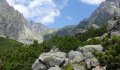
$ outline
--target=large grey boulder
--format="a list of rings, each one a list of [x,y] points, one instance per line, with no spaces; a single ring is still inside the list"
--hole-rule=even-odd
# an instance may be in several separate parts
[[[46,68],[49,69],[47,68],[53,67],[57,65],[58,66],[63,66],[66,62],[66,53],[62,52],[49,52],[47,53],[42,53],[36,61],[32,66],[32,69],[35,70],[46,70]]]
[[[81,52],[77,51],[70,51],[67,56],[68,56],[69,59],[73,62],[81,62],[84,58],[83,54]]]
[[[58,66],[62,64],[64,61],[66,57],[66,53],[61,52],[57,52],[53,53],[50,52],[46,53],[42,53],[39,58],[39,59],[47,64],[51,67],[52,66],[58,65]]]
[[[87,45],[83,47],[79,47],[78,50],[78,51],[83,52],[91,52],[95,51],[99,52],[103,51],[103,47],[100,45]]]

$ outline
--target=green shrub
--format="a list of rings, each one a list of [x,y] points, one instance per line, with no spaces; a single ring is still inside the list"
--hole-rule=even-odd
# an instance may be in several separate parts
[[[3,63],[4,68],[3,66],[4,69],[2,70],[31,70],[31,67],[34,62],[38,57],[40,54],[41,53],[43,52],[41,48],[40,47],[26,46],[24,47],[20,47],[13,50],[13,48],[7,50],[5,56],[2,58],[4,58]]]
[[[67,64],[67,65],[63,67],[63,70],[74,70],[72,65],[71,64]]]
[[[99,39],[93,38],[89,40],[84,42],[86,46],[87,45],[96,45],[101,44],[101,39]]]
[[[110,39],[106,40],[102,43],[104,48],[104,52],[96,52],[94,53],[96,57],[97,57],[101,64],[101,65],[105,66],[103,65],[106,65],[108,70],[112,69],[110,70],[117,70],[115,69],[120,68],[119,65],[120,67],[120,36],[114,36]]]
[[[82,40],[82,42],[87,40],[91,38],[98,37],[102,36],[103,34],[107,33],[107,30],[105,25],[104,27],[103,27],[96,29],[90,28],[92,29],[87,29],[89,30],[84,33],[76,36],[81,42]]]
[[[55,37],[47,41],[45,41],[41,44],[40,44],[44,49],[46,51],[51,51],[49,50],[55,46],[58,48],[60,48],[58,49],[64,52],[67,52],[71,50],[76,50],[81,44],[81,42],[79,41],[80,40],[73,36],[65,36],[59,37],[61,36],[55,36]]]

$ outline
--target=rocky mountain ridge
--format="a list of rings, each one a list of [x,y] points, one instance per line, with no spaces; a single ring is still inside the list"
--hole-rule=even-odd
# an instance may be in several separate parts
[[[63,28],[59,29],[50,29],[46,26],[42,24],[39,23],[27,22],[27,20],[23,17],[24,16],[17,11],[13,9],[15,8],[10,7],[6,1],[7,0],[0,0],[1,1],[0,4],[0,10],[1,8],[0,15],[0,36],[6,36],[13,39],[17,40],[24,43],[30,43],[34,40],[39,40],[37,41],[41,42],[45,39],[46,40],[50,38],[52,37],[50,36],[61,35],[59,36],[70,35],[79,34],[85,32],[87,28],[88,29],[92,27],[93,28],[98,28],[102,26],[107,25],[107,21],[113,17],[115,15],[120,15],[120,0],[107,0],[101,4],[89,18],[85,19],[84,20],[80,22],[81,23],[75,26],[67,26]],[[10,12],[7,12],[8,11]]]
[[[102,26],[106,26],[107,25],[107,21],[114,17],[115,16],[120,15],[120,0],[107,0],[101,4],[100,5],[92,14],[89,18],[87,18],[82,21],[77,25],[76,26],[71,28],[70,30],[66,29],[62,28],[64,29],[59,30],[57,34],[61,33],[62,34],[64,35],[65,33],[69,35],[71,35],[81,32],[78,30],[85,29],[85,30],[91,27],[94,28],[98,28]]]
[[[112,17],[116,15],[120,15],[120,0],[107,0],[101,4],[93,13],[90,17],[80,22],[81,23],[77,25],[77,28],[84,28],[89,25],[94,24],[99,25],[97,26],[101,26],[106,25],[108,20],[112,18]]]
[[[43,40],[43,35],[47,34],[48,32],[49,34],[49,29],[48,27],[44,25],[39,23],[35,23],[29,22],[24,18],[22,14],[21,14],[7,3],[6,0],[0,0],[0,36],[4,37],[8,37],[12,39],[14,39],[23,43],[27,44],[32,43],[33,40],[39,40],[37,41],[42,42]]]

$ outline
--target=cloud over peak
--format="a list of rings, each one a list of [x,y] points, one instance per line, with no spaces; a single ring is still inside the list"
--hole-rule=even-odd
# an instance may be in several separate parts
[[[88,4],[94,5],[98,5],[106,0],[79,0],[82,2]]]
[[[24,15],[24,17],[28,19],[29,21],[33,21],[37,23],[41,23],[46,24],[54,23],[56,16],[57,18],[60,14],[60,7],[63,5],[59,6],[57,5],[54,0],[7,0],[8,3],[10,3],[8,4],[12,6],[17,10]],[[62,4],[65,5],[66,5],[66,4],[68,0],[64,0],[66,1]]]

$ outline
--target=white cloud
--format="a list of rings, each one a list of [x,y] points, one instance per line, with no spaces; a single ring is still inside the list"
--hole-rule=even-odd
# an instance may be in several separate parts
[[[94,5],[98,5],[106,0],[79,0],[82,2],[88,4]]]
[[[72,20],[72,17],[68,16],[64,17],[69,20]]]
[[[67,5],[70,0],[64,0],[62,6],[61,4],[60,9],[62,9],[67,6]]]
[[[60,6],[57,5],[54,0],[7,0],[7,2],[17,10],[24,15],[24,17],[28,19],[29,21],[33,21],[37,23],[39,22],[40,23],[47,24],[54,23],[56,17],[60,16]],[[62,5],[66,6],[68,1],[69,0],[65,0]]]

